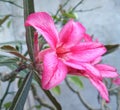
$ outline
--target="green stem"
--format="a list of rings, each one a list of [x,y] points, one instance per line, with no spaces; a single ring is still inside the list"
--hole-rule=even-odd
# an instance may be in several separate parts
[[[31,27],[26,27],[26,41],[28,49],[29,57],[30,55],[31,60],[34,61],[33,52],[33,43],[34,29]],[[24,12],[24,20],[26,20],[27,16],[32,13],[34,12],[34,4],[33,0],[23,0]]]

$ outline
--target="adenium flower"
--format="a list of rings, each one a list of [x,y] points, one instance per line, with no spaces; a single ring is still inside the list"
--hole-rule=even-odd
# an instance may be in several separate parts
[[[42,68],[40,67],[39,67],[43,61],[42,66],[43,70],[42,77],[42,87],[47,90],[52,88],[59,84],[59,83],[63,81],[69,71],[69,67],[77,70],[84,71],[84,76],[88,77],[98,90],[102,93],[102,92],[106,92],[105,95],[101,95],[107,100],[108,100],[108,94],[105,89],[104,91],[105,88],[102,82],[102,77],[103,77],[100,72],[105,72],[103,71],[107,68],[102,68],[99,66],[94,66],[91,62],[95,61],[97,57],[98,58],[106,52],[106,48],[100,43],[97,41],[92,41],[92,38],[87,35],[86,32],[85,28],[78,22],[72,21],[74,20],[69,20],[66,24],[61,30],[62,31],[58,32],[55,26],[52,18],[48,13],[44,12],[38,12],[29,15],[25,23],[26,26],[31,26],[35,28],[40,34],[42,34],[45,39],[49,45],[50,47],[46,49],[39,51],[37,38],[38,40],[38,35],[34,35],[34,56],[37,64],[37,68]],[[98,86],[101,85],[102,87]]]

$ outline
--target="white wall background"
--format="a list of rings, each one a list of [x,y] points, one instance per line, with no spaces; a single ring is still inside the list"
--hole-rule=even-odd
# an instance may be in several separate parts
[[[86,28],[88,33],[95,36],[95,38],[97,38],[102,42],[105,44],[116,44],[116,43],[120,44],[120,0],[84,0],[83,4],[78,7],[77,9],[85,10],[93,8],[100,7],[101,8],[92,11],[86,12],[79,12],[78,15],[79,20]],[[13,21],[11,26],[9,27],[11,28],[7,28],[6,25],[7,22],[0,27],[0,43],[16,40],[25,40],[25,33],[23,17],[23,9],[21,9],[7,3],[0,2],[0,18],[3,15],[10,14],[14,16],[9,18]],[[69,91],[69,90],[63,82],[61,85],[62,90],[62,94],[60,96],[56,96],[58,100],[59,100],[63,107],[63,110],[86,110],[79,101],[79,100],[76,95]],[[62,3],[62,4],[66,1],[64,0],[35,0],[35,10],[38,11],[46,11],[50,13],[55,13],[57,9],[59,4]],[[99,107],[99,105],[96,98],[97,94],[97,92],[95,88],[85,80],[85,88],[81,90],[81,93],[90,104],[96,107]],[[120,49],[118,49],[118,50],[111,54],[106,56],[104,59],[104,62],[114,66],[118,69],[119,73],[120,71],[120,57],[119,59],[120,53]],[[71,0],[67,7],[65,8],[68,8],[76,5],[79,1],[80,0]],[[110,104],[112,110],[116,110],[116,103],[114,99],[116,98],[112,97],[112,101]],[[16,0],[16,3],[22,6],[22,0]],[[8,71],[0,67],[0,71]],[[0,93],[0,95],[2,95],[2,94],[4,90],[4,86],[0,91],[2,90],[2,93]],[[33,103],[32,98],[31,101]],[[42,110],[46,110],[48,109],[44,109]]]

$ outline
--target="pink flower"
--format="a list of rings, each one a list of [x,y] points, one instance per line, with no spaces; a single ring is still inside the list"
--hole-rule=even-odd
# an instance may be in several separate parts
[[[50,47],[46,49],[39,52],[34,52],[39,54],[35,56],[37,57],[36,58],[39,62],[42,61],[43,61],[43,65],[42,82],[42,87],[45,89],[49,89],[56,86],[57,85],[65,78],[68,71],[68,67],[69,67],[81,70],[88,70],[91,72],[91,76],[93,75],[98,77],[101,78],[99,71],[96,71],[92,65],[90,63],[98,57],[104,54],[106,51],[105,47],[100,43],[98,42],[87,41],[87,43],[84,39],[86,35],[85,29],[79,22],[75,22],[72,20],[68,21],[68,23],[62,28],[60,32],[57,31],[51,16],[48,14],[44,12],[38,12],[30,15],[28,17],[25,24],[27,26],[33,26],[38,32],[42,34],[45,39],[48,43]]]

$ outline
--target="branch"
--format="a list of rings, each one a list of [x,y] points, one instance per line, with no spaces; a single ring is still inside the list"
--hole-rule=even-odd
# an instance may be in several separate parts
[[[27,66],[23,64],[24,65],[19,66],[18,68],[11,72],[12,73],[6,74],[0,73],[0,80],[3,81],[7,81],[11,79],[15,78],[16,75],[21,71],[27,68]]]
[[[67,0],[64,4],[60,6],[60,7],[57,11],[55,15],[56,16],[57,16],[61,9],[67,5],[67,3],[71,0]]]
[[[94,108],[85,101],[82,96],[79,92],[79,91],[74,90],[70,84],[69,83],[67,79],[65,79],[66,84],[72,92],[76,94],[77,95],[79,99],[87,109],[92,110],[101,110],[98,108]]]
[[[71,11],[73,12],[79,5],[83,3],[84,0],[82,0],[76,4],[72,9]]]
[[[0,0],[2,2],[7,2],[20,8],[24,8],[23,7],[19,5],[14,3],[14,2],[7,0]]]
[[[74,12],[86,12],[93,11],[102,7],[99,6],[94,8],[83,10],[77,10]]]
[[[13,79],[11,79],[8,84],[5,92],[3,96],[0,100],[0,110],[2,109],[2,105],[8,93],[12,80]]]

